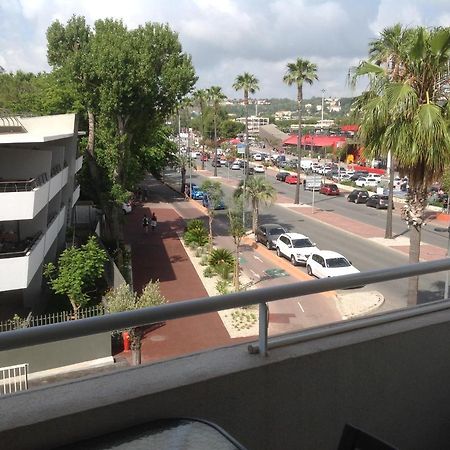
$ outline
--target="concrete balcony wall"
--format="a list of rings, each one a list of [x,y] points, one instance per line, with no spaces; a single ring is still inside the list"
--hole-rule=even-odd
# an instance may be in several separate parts
[[[450,337],[450,313],[448,309],[377,325],[376,320],[360,329],[343,332],[341,323],[334,326],[335,334],[268,351],[270,356],[249,355],[245,345],[209,351],[171,360],[30,391],[2,399],[2,420],[0,424],[0,440],[9,443],[11,449],[51,448],[161,418],[172,417],[196,417],[210,420],[222,427],[249,449],[268,450],[289,449],[336,450],[344,423],[351,423],[402,449],[415,450],[440,450],[449,446],[450,432],[448,425],[450,414],[450,359],[447,354]]]
[[[80,156],[76,159],[75,168],[75,173],[76,173],[81,169],[83,162],[83,158],[84,157]]]
[[[78,185],[75,189],[72,196],[72,209],[78,200],[80,195],[80,186]]]
[[[47,205],[50,183],[48,182],[31,191],[19,192],[0,192],[0,221],[15,220],[25,220],[32,219]]]
[[[66,209],[64,207],[50,224],[45,234],[45,243],[44,256],[45,256],[55,241],[57,237],[59,232],[64,225],[65,213]]]
[[[68,169],[67,167],[50,179],[50,184],[48,201],[50,201],[53,197],[59,193],[67,182],[68,176]]]

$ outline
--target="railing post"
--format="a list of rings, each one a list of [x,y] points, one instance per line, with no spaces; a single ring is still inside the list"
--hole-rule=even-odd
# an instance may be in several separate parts
[[[267,356],[268,334],[268,308],[266,303],[259,303],[259,353],[263,356]]]

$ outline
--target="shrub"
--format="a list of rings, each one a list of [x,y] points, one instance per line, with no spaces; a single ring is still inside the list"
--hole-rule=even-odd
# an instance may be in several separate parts
[[[234,263],[234,257],[231,251],[227,249],[222,248],[218,248],[213,250],[212,250],[209,256],[209,261],[210,265],[214,268],[219,265],[224,263],[229,265],[233,265]]]
[[[197,230],[205,230],[205,232],[207,231],[205,225],[203,221],[199,219],[194,219],[187,222],[186,231]]]
[[[216,284],[216,290],[220,293],[218,294],[224,295],[230,293],[230,285],[228,281],[224,280],[218,280]]]
[[[204,276],[208,278],[210,278],[214,276],[215,274],[215,270],[210,266],[208,266],[204,269],[203,274]]]
[[[214,266],[213,267],[213,268],[218,275],[225,281],[230,279],[233,271],[233,265],[228,263],[221,263]]]
[[[200,261],[200,265],[204,266],[208,265],[208,255],[203,255]]]
[[[208,242],[208,233],[205,228],[199,229],[201,228],[194,228],[184,233],[184,240],[186,244],[186,245],[190,246],[192,244],[196,247],[203,246],[207,244]]]

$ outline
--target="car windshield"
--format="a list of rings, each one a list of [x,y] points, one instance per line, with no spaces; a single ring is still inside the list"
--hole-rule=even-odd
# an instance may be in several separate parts
[[[284,229],[280,228],[271,228],[273,229],[269,229],[269,231],[268,231],[270,235],[280,235],[284,233],[285,231]]]
[[[293,247],[296,248],[312,247],[314,246],[312,242],[308,239],[295,239],[297,240],[293,240]]]
[[[327,259],[327,267],[332,268],[336,268],[347,267],[351,266],[351,265],[348,260],[343,257],[336,257],[338,258],[333,258]]]

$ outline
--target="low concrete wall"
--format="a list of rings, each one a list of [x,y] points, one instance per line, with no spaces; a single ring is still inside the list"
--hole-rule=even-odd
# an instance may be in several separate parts
[[[61,341],[59,341],[0,352],[0,367],[25,363],[29,363],[29,372],[33,373],[75,364],[111,357],[111,334],[108,332],[99,334]]]
[[[358,330],[339,332],[338,326],[334,335],[272,350],[267,357],[247,354],[245,345],[216,350],[55,386],[49,386],[2,399],[2,420],[0,424],[0,437],[11,448],[47,448],[122,429],[129,426],[160,418],[181,416],[205,418],[221,426],[250,449],[274,450],[284,449],[336,450],[344,423],[351,423],[405,450],[429,450],[447,448],[450,441],[450,398],[448,344],[450,340],[450,312],[447,310],[385,324],[368,326]]]

